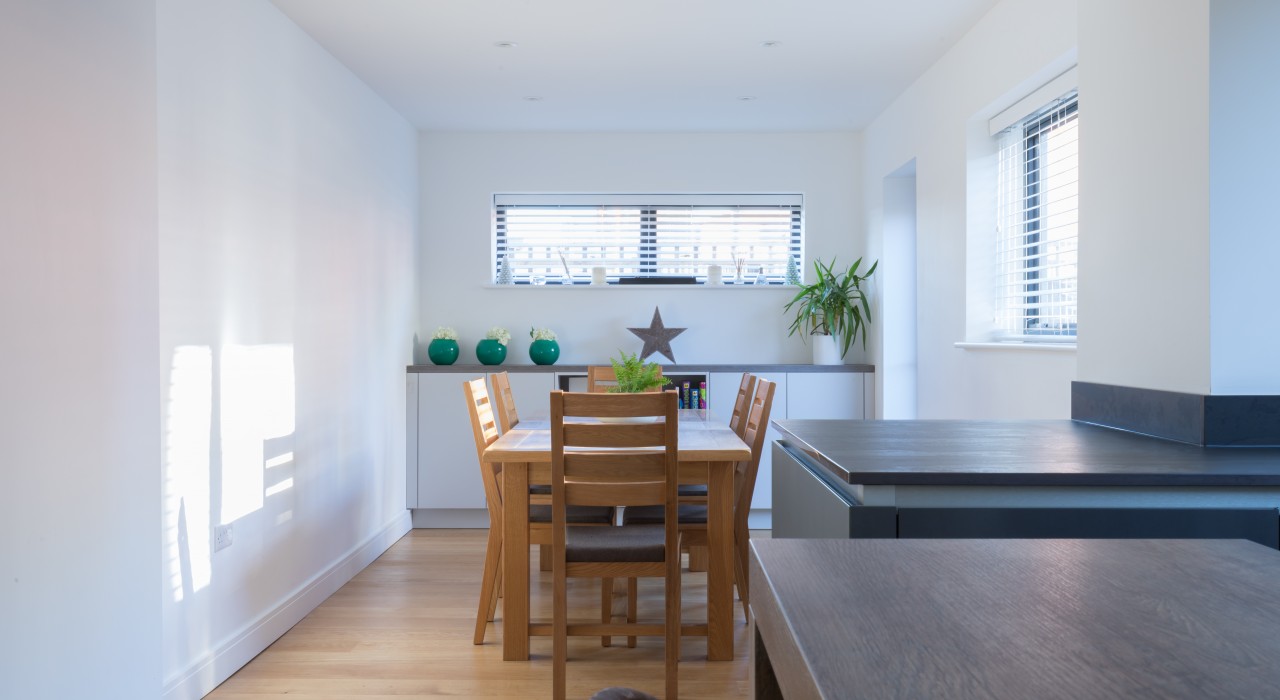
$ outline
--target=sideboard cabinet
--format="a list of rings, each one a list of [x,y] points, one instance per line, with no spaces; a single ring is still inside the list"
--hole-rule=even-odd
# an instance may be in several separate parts
[[[523,419],[548,416],[548,393],[557,388],[579,390],[585,386],[586,366],[555,366],[415,365],[407,368],[407,507],[412,509],[415,527],[487,527],[483,489],[463,393],[464,382],[501,371],[507,371],[518,412]],[[727,421],[743,371],[777,382],[772,411],[773,419],[829,418],[834,419],[874,418],[874,369],[867,365],[663,365],[664,374],[706,378],[710,410]],[[772,450],[765,448],[753,498],[752,527],[768,527],[772,498]],[[771,426],[766,446],[778,437]]]

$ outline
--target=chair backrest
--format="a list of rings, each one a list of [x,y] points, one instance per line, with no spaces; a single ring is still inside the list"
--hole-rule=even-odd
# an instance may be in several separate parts
[[[484,462],[483,451],[499,438],[499,429],[494,417],[493,409],[484,376],[476,379],[463,382],[463,387],[472,428],[474,440],[490,518],[490,527],[501,527],[501,517],[502,511],[498,477],[500,465]]]
[[[756,377],[750,373],[744,372],[736,396],[729,424],[731,429],[741,438],[744,434],[747,415],[751,403],[756,382]]]
[[[505,433],[519,423],[519,419],[514,399],[512,393],[508,373],[504,371],[491,376],[493,387],[493,405],[501,431]]]
[[[565,507],[569,505],[663,505],[668,509],[668,546],[674,546],[678,521],[676,517],[678,446],[677,400],[675,392],[632,394],[567,393],[556,391],[551,393],[552,483],[553,529],[558,537],[565,527]],[[595,419],[602,418],[658,418],[641,422],[602,422]]]
[[[611,366],[588,366],[588,393],[604,393],[617,384],[615,369]],[[647,390],[647,393],[656,393],[662,391],[662,387],[655,387]],[[661,366],[659,366],[657,375],[660,379],[663,376]]]
[[[740,517],[745,518],[749,510],[757,476],[760,459],[765,446],[772,403],[777,383],[759,378],[749,411],[744,422],[743,439],[751,448],[751,457],[749,461],[739,463],[738,470],[741,478],[737,480],[737,489],[735,504],[735,512]]]

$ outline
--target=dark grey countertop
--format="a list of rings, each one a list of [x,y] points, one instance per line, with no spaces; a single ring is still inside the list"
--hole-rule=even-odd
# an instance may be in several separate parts
[[[1280,448],[1199,447],[1068,420],[1008,421],[939,420],[880,421],[783,420],[773,421],[787,443],[846,483],[869,485],[1078,486],[1280,486]]]
[[[945,699],[1108,698],[1275,698],[1280,684],[1280,637],[1275,634],[1280,614],[1273,590],[1280,573],[1280,554],[1257,544],[1235,540],[1069,540],[753,539],[750,566],[752,614],[781,693],[794,698],[930,698]]]
[[[694,372],[760,373],[765,372],[788,373],[874,373],[874,366],[865,364],[823,365],[803,364],[675,364],[662,366],[664,374],[674,374]],[[507,364],[500,365],[460,364],[448,365],[417,364],[407,366],[407,373],[448,373],[452,372],[471,373],[499,372],[504,371],[515,373],[575,373],[586,374],[588,365],[553,365]]]

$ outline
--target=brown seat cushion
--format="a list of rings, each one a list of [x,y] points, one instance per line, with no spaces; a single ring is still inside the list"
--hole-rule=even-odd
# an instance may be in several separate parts
[[[609,506],[568,506],[566,513],[566,519],[568,523],[589,524],[612,524],[614,520],[614,508]],[[550,523],[552,519],[552,505],[529,505],[529,521],[537,523]]]
[[[618,527],[601,527],[571,526],[566,529],[566,561],[573,562],[664,562],[664,528],[660,525],[635,525]]]
[[[628,506],[623,510],[623,525],[662,524],[664,520],[664,506]],[[680,523],[693,524],[707,522],[707,506],[695,504],[679,504],[678,509],[678,518]]]
[[[708,494],[708,486],[705,484],[685,484],[678,486],[678,495],[682,497],[695,497],[700,496],[705,498]]]
[[[532,495],[551,495],[552,491],[551,486],[543,484],[529,485],[529,493]]]

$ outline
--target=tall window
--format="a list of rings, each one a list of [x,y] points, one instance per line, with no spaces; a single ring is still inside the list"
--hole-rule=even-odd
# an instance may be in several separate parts
[[[494,279],[501,281],[508,274],[512,284],[564,283],[589,284],[594,267],[604,267],[608,284],[638,278],[691,278],[704,283],[709,265],[720,265],[726,283],[783,284],[790,257],[799,265],[802,247],[802,199],[800,195],[529,195],[499,194],[494,197],[495,233],[492,262]]]
[[[1000,133],[996,268],[997,335],[1000,340],[1075,341],[1077,325],[1078,134],[1079,115],[1077,94],[1073,91]]]

